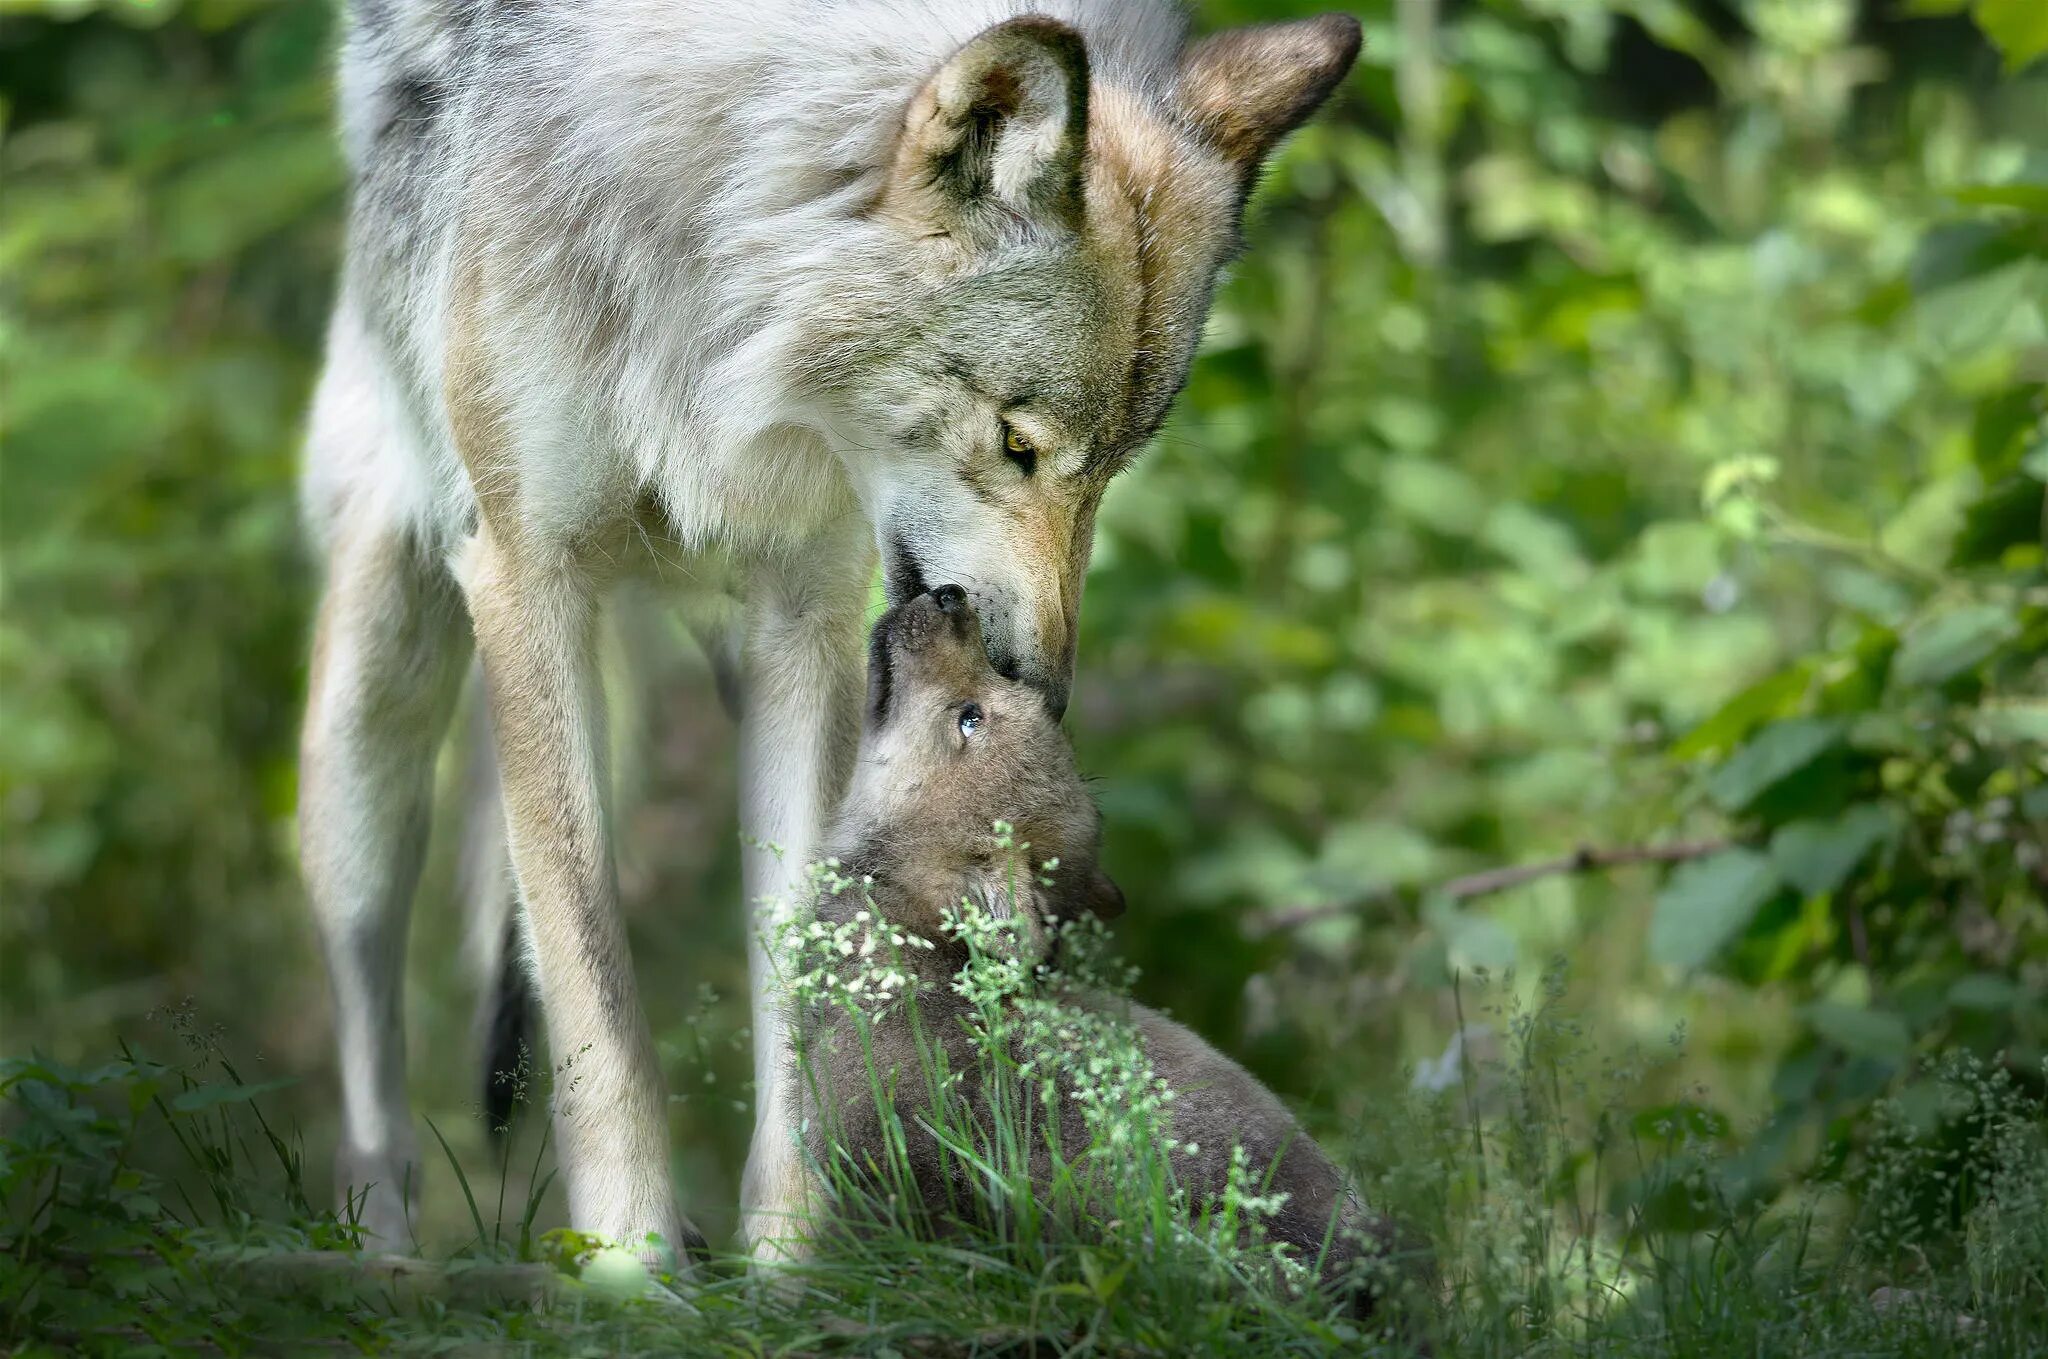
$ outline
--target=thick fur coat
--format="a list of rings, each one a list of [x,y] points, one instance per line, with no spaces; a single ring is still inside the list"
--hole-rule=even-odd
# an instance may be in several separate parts
[[[405,920],[424,842],[433,760],[474,648],[489,702],[507,846],[554,1064],[553,1114],[573,1225],[663,1255],[695,1235],[672,1200],[665,1099],[618,912],[596,629],[608,587],[623,572],[734,590],[737,640],[713,643],[736,664],[747,898],[786,912],[792,871],[811,857],[852,762],[860,681],[860,619],[878,557],[897,601],[943,579],[967,588],[995,664],[1062,709],[1071,680],[1083,578],[1101,494],[1157,427],[1187,372],[1218,271],[1236,248],[1243,201],[1263,157],[1326,96],[1356,55],[1358,25],[1336,17],[1188,39],[1180,12],[1160,0],[355,0],[341,60],[341,128],[354,178],[345,267],[309,434],[303,503],[327,569],[301,754],[301,856],[335,995],[344,1113],[337,1177],[360,1205],[371,1244],[404,1244],[418,1158],[405,1092],[402,994]],[[758,1111],[744,1192],[757,1248],[798,1189],[781,1015],[761,947],[751,949]]]

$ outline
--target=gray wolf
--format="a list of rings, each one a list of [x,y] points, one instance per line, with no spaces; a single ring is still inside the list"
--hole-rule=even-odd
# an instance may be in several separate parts
[[[402,1245],[418,1152],[406,1099],[401,986],[405,925],[427,831],[430,773],[473,649],[488,701],[522,933],[553,1053],[555,1138],[574,1227],[655,1253],[696,1237],[672,1195],[662,1083],[619,916],[609,817],[604,704],[592,651],[601,605],[621,577],[736,582],[742,830],[761,844],[744,867],[750,901],[785,901],[844,785],[859,727],[862,616],[877,558],[895,600],[953,580],[972,593],[994,663],[1063,707],[1094,521],[1103,490],[1153,434],[1182,382],[1261,160],[1326,97],[1354,60],[1360,31],[1343,16],[1236,30],[1191,43],[1178,9],[1150,0],[354,0],[340,63],[340,128],[353,179],[343,275],[311,418],[303,486],[304,514],[325,566],[302,743],[300,852],[333,990],[343,1104],[337,1178],[355,1190],[371,1245]],[[743,1186],[748,1239],[763,1250],[800,1185],[784,1063],[786,1024],[759,944],[752,951],[757,1126]]]
[[[1099,867],[1099,820],[1057,721],[1037,691],[998,674],[983,653],[975,611],[962,590],[950,584],[886,612],[873,632],[868,709],[852,782],[827,841],[832,875],[817,896],[813,932],[828,931],[812,950],[846,987],[807,1005],[797,1028],[798,1075],[811,1168],[822,1196],[852,1178],[866,1190],[893,1197],[898,1185],[874,1172],[900,1155],[930,1228],[941,1229],[975,1199],[984,1167],[958,1154],[934,1133],[932,1070],[946,1072],[950,1090],[976,1124],[1021,1118],[1016,1107],[990,1094],[974,1031],[985,1005],[954,984],[971,953],[947,914],[961,909],[1013,923],[996,945],[1034,966],[1053,957],[1068,921],[1120,914],[1124,898]],[[1196,1211],[1222,1194],[1239,1150],[1260,1192],[1287,1195],[1268,1226],[1337,1285],[1363,1252],[1383,1253],[1392,1241],[1386,1224],[1365,1209],[1334,1165],[1268,1088],[1189,1030],[1153,1010],[1061,980],[1052,969],[1040,972],[1039,989],[1058,996],[1062,1016],[1114,1013],[1134,1031],[1154,1075],[1175,1092],[1168,1110],[1174,1179]],[[1070,1166],[1081,1164],[1094,1134],[1064,1072],[1046,1130],[1027,1137],[1031,1182],[1044,1190],[1056,1175],[1053,1143]],[[1059,1071],[1060,1055],[1019,1027],[1009,1039],[1015,1064]],[[916,996],[915,1010],[869,1002],[877,987]],[[1352,1302],[1369,1311],[1370,1291],[1355,1289]]]

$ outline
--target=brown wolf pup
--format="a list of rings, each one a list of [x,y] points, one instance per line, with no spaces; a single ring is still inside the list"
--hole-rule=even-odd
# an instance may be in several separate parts
[[[1049,959],[1068,920],[1121,913],[1123,896],[1098,866],[1099,821],[1058,723],[1038,691],[998,674],[986,657],[975,612],[961,589],[948,584],[885,613],[872,634],[867,708],[854,778],[830,839],[829,881],[816,902],[812,939],[863,938],[853,950],[813,947],[828,971],[872,996],[878,971],[867,934],[910,945],[887,950],[898,993],[917,992],[916,1023],[900,1008],[863,1009],[814,995],[797,1022],[808,1156],[814,1174],[862,1178],[890,1160],[889,1126],[872,1092],[888,1088],[906,1140],[903,1156],[929,1223],[942,1228],[975,1193],[968,1167],[931,1132],[931,1093],[923,1073],[935,1065],[960,1079],[957,1095],[979,1120],[990,1114],[974,1051],[976,1003],[953,986],[970,950],[946,917],[957,909],[1014,921],[1015,953],[1027,964]],[[1346,1288],[1357,1313],[1372,1307],[1352,1268],[1361,1255],[1384,1253],[1390,1234],[1270,1090],[1191,1031],[1158,1013],[1114,996],[1059,984],[1058,999],[1074,1013],[1121,1017],[1135,1032],[1153,1074],[1170,1089],[1171,1169],[1196,1210],[1222,1195],[1239,1148],[1258,1193],[1286,1195],[1266,1229],[1304,1262],[1317,1262],[1330,1289]],[[1091,1147],[1084,1102],[1064,1087],[1055,1103],[1060,1160],[1076,1163]],[[1029,1134],[1031,1179],[1042,1190],[1056,1173],[1050,1128]],[[1028,841],[1031,864],[1018,871],[1010,845]],[[999,819],[1013,827],[1013,839],[991,830]],[[1032,871],[1049,858],[1058,862],[1050,875]],[[1012,1050],[1020,1065],[1034,1053]]]

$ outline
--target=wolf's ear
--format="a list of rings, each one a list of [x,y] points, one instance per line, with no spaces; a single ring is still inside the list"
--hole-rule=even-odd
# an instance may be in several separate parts
[[[1310,20],[1229,29],[1192,45],[1182,57],[1179,84],[1180,103],[1194,127],[1239,169],[1247,186],[1270,151],[1319,107],[1349,71],[1361,47],[1361,27],[1350,15],[1328,14]]]
[[[901,133],[886,204],[934,233],[954,231],[990,211],[1076,222],[1082,209],[1081,171],[1087,140],[1089,68],[1084,41],[1074,28],[1045,16],[1027,15],[990,26],[954,53],[912,101]]]
[[[1091,871],[1084,900],[1085,908],[1097,918],[1104,921],[1114,920],[1124,915],[1126,904],[1124,894],[1115,882],[1097,866]]]

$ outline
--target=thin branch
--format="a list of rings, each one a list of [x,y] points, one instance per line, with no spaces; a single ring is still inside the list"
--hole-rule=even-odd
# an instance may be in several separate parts
[[[1725,838],[1601,849],[1588,845],[1558,858],[1471,873],[1413,891],[1418,898],[1440,898],[1456,902],[1487,896],[1551,876],[1599,871],[1630,865],[1652,863],[1678,863],[1710,855],[1731,846],[1733,842]],[[1370,905],[1398,901],[1408,894],[1397,888],[1383,888],[1350,900],[1282,908],[1252,917],[1245,929],[1254,938],[1262,938],[1351,913]]]

